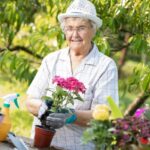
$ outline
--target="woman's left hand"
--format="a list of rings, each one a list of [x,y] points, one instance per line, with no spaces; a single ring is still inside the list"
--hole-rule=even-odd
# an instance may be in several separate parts
[[[60,112],[56,113],[51,113],[47,116],[46,121],[46,126],[49,126],[51,129],[51,127],[55,129],[57,129],[63,127],[64,125],[73,123],[77,118],[75,113],[73,112],[75,111],[70,110],[72,111],[65,113],[67,112],[63,113],[58,113]]]

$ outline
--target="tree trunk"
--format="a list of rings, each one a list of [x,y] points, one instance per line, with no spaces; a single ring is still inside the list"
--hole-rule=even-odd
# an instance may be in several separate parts
[[[125,46],[121,51],[121,53],[122,51],[121,56],[118,63],[118,67],[119,77],[121,75],[121,71],[122,67],[125,63],[126,56],[127,54],[127,50],[128,40],[131,34],[127,32],[126,34],[125,32],[124,42],[124,46]]]

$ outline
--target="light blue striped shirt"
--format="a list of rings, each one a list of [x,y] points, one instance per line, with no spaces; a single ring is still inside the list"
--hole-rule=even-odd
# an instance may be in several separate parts
[[[91,51],[82,61],[72,75],[70,60],[69,55],[69,49],[68,47],[55,52],[48,55],[44,58],[38,72],[30,86],[27,92],[27,94],[39,99],[44,95],[51,95],[51,93],[45,91],[48,88],[55,88],[52,83],[52,79],[55,75],[60,76],[65,78],[73,76],[83,83],[86,87],[86,91],[84,95],[82,95],[84,101],[75,101],[73,106],[68,106],[78,110],[90,110],[94,108],[98,104],[107,104],[106,100],[107,96],[111,96],[115,100],[116,104],[119,104],[118,95],[118,73],[117,68],[115,63],[112,59],[105,55],[100,52],[99,51],[96,45],[94,45]],[[91,143],[84,145],[81,144],[81,139],[83,131],[87,128],[81,127],[73,124],[73,125],[64,126],[63,128],[58,129],[53,139],[52,144],[53,145],[64,148],[66,150],[93,150],[95,146]],[[34,121],[34,125],[37,123]],[[34,132],[34,127],[33,130]]]

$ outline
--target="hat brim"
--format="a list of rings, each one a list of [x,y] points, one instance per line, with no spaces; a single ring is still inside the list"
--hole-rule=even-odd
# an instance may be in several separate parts
[[[91,20],[95,23],[96,23],[98,29],[99,28],[102,26],[102,20],[99,18],[88,14],[76,13],[72,13],[66,14],[68,13],[61,13],[63,14],[59,14],[58,17],[59,22],[62,23],[65,18],[72,17],[76,17],[83,18]]]

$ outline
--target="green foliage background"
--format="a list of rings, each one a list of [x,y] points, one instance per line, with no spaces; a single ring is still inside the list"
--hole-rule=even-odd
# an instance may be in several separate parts
[[[66,46],[65,38],[57,19],[58,14],[65,11],[71,0],[66,1],[62,0],[1,0],[0,3],[0,96],[8,93],[17,92],[21,93],[20,102],[21,109],[17,110],[12,106],[11,113],[13,124],[12,130],[18,134],[22,135],[29,136],[29,131],[31,128],[32,116],[26,111],[25,102],[26,96],[25,92],[28,86],[31,82],[40,64],[43,57],[52,52]],[[117,62],[119,73],[119,82],[120,104],[123,112],[131,102],[141,93],[149,97],[150,94],[150,4],[149,0],[106,0],[91,0],[95,5],[97,10],[98,16],[102,18],[103,22],[103,26],[98,31],[94,40],[100,51],[113,58]],[[149,98],[147,100],[149,103]]]

